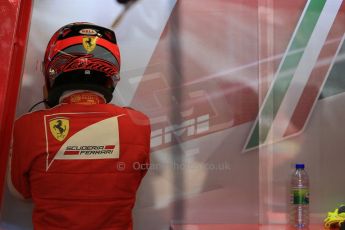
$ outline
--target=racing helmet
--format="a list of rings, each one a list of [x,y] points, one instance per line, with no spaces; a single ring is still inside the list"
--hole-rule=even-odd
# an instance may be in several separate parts
[[[117,83],[120,79],[119,75],[120,69],[120,53],[115,34],[112,30],[91,23],[81,22],[76,22],[64,26],[54,33],[47,46],[43,62],[43,73],[45,78],[48,95],[47,101],[49,106],[54,106],[58,104],[60,97],[65,91],[74,90],[92,90],[101,93],[105,98],[107,102],[111,102],[113,95],[112,95]]]

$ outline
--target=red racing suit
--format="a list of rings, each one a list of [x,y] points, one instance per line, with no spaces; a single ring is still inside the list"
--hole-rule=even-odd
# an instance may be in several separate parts
[[[14,189],[24,198],[32,198],[35,205],[32,218],[35,230],[132,230],[132,211],[135,201],[136,192],[140,183],[148,168],[150,144],[150,127],[148,118],[138,111],[109,104],[99,104],[87,105],[88,103],[75,104],[70,100],[51,109],[33,112],[20,117],[15,123],[10,167],[11,183]]]

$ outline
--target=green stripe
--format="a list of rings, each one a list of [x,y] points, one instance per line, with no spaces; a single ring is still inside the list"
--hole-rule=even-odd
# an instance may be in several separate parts
[[[345,61],[342,56],[345,56],[345,42],[344,42],[341,47],[336,59],[325,84],[319,99],[321,99],[337,95],[345,92],[345,80],[344,76],[345,70]]]
[[[248,143],[246,149],[254,148],[265,142],[273,121],[277,113],[285,95],[290,84],[301,57],[314,29],[318,19],[327,0],[311,0],[297,29],[287,53],[281,64],[281,67],[277,75],[273,86],[267,96],[258,119],[255,124],[255,127],[251,135]],[[260,122],[261,119],[262,125]]]

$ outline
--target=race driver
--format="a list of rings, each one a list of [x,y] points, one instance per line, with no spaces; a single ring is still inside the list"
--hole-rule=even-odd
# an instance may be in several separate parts
[[[13,143],[10,161],[10,188],[24,199],[32,198],[34,208],[32,220],[35,230],[132,230],[132,209],[135,203],[136,192],[148,167],[137,167],[138,164],[149,165],[150,137],[150,127],[148,118],[140,112],[110,104],[112,94],[119,79],[120,61],[120,54],[114,31],[89,23],[71,23],[59,29],[52,37],[47,46],[43,63],[43,69],[48,93],[47,102],[51,108],[29,113],[17,119],[14,126]]]

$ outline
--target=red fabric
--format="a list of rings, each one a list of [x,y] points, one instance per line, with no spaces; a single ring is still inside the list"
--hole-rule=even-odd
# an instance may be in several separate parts
[[[149,164],[150,134],[150,127],[148,117],[137,111],[108,104],[91,105],[73,104],[62,104],[51,109],[39,111],[22,116],[15,122],[14,131],[11,173],[12,183],[17,191],[25,198],[31,198],[35,204],[33,220],[35,230],[53,230],[58,229],[81,230],[127,230],[132,229],[132,221],[131,212],[135,202],[135,195],[142,178],[146,173],[148,167],[137,167],[138,164]],[[119,144],[109,143],[105,140],[112,140],[114,136],[109,137],[108,132],[93,138],[87,140],[88,136],[84,137],[86,141],[79,146],[75,144],[69,145],[80,133],[85,132],[91,127],[97,128],[95,132],[112,131],[109,127],[99,130],[97,125],[108,120],[113,120],[117,116]],[[111,158],[102,158],[119,147],[119,155],[117,159]],[[96,159],[72,159],[83,153],[87,156],[101,156]],[[102,143],[98,147],[91,143],[96,141]],[[60,123],[55,122],[60,119]]]
[[[8,161],[8,151],[10,147],[12,128],[14,120],[17,102],[24,63],[26,47],[29,32],[32,7],[32,0],[8,0],[6,1],[0,1],[0,6],[1,12],[0,17],[1,25],[0,23],[1,49],[2,53],[0,61],[1,82],[0,85],[0,199],[0,207],[2,207],[2,203],[4,190],[4,180],[6,172],[6,165]]]

